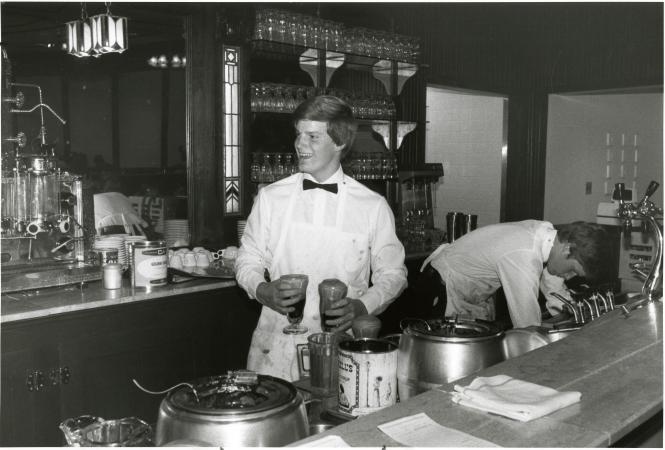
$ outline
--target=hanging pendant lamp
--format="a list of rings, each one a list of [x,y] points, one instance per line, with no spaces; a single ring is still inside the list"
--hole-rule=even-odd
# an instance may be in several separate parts
[[[95,51],[100,54],[109,53],[121,53],[128,49],[127,32],[127,17],[113,16],[110,11],[110,1],[105,4],[107,8],[106,13],[97,15],[90,18],[90,22],[92,31],[92,45]]]
[[[122,53],[128,48],[127,33],[127,17],[113,16],[110,11],[110,2],[106,2],[106,13],[96,15],[88,18],[85,2],[81,2],[81,20],[66,22],[67,52],[78,57],[92,56],[97,57],[106,53]]]
[[[66,23],[67,47],[67,51],[68,53],[77,57],[84,57],[91,56],[95,54],[92,43],[92,30],[87,15],[85,3],[82,3],[81,10],[81,19],[72,21]]]

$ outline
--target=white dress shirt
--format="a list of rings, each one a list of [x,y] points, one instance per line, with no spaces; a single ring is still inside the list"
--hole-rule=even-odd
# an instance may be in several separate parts
[[[337,183],[346,190],[345,210],[341,216],[343,220],[341,228],[342,232],[365,235],[368,246],[369,256],[357,270],[364,275],[364,287],[356,298],[349,291],[349,297],[361,299],[370,314],[379,314],[405,289],[407,272],[404,262],[405,254],[403,246],[396,236],[394,216],[385,198],[343,173],[341,166],[336,173],[322,183]],[[285,219],[284,214],[287,209],[292,192],[303,177],[314,181],[310,174],[296,174],[267,186],[260,190],[246,225],[236,263],[236,278],[240,286],[245,289],[251,298],[256,298],[256,287],[264,280],[264,269],[271,267],[273,255],[276,249]],[[326,227],[335,227],[340,194],[334,195],[319,188],[298,192],[291,222]],[[370,272],[372,286],[369,288]],[[296,241],[288,245],[299,245]]]
[[[446,315],[464,314],[483,319],[494,320],[492,296],[499,287],[503,287],[513,325],[517,328],[541,324],[541,311],[538,302],[538,292],[541,287],[548,300],[548,308],[556,309],[558,301],[551,299],[550,292],[564,288],[563,279],[552,275],[544,269],[556,236],[556,231],[550,222],[528,220],[524,221],[496,224],[483,227],[463,236],[450,245],[444,245],[430,263],[440,274],[446,286],[447,302]]]

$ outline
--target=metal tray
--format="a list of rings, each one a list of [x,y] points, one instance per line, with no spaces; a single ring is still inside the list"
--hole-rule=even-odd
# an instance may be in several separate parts
[[[170,267],[168,269],[168,274],[174,276],[185,278],[206,278],[229,279],[235,279],[235,274],[232,268],[223,266],[219,268],[210,267],[204,268],[200,267],[192,268],[191,270],[177,269]]]

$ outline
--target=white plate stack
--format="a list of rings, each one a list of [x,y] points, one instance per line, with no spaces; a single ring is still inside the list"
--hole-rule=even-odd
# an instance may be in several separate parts
[[[130,235],[122,234],[115,234],[111,235],[107,235],[95,236],[92,250],[108,248],[116,249],[118,252],[118,263],[122,265],[124,268],[128,267],[128,254],[125,245],[125,239]]]
[[[243,236],[247,220],[239,220],[237,223],[237,229],[238,245],[240,245],[242,236]]]
[[[190,234],[188,221],[187,219],[172,219],[164,221],[164,240],[166,241],[167,247],[174,247],[189,246]]]

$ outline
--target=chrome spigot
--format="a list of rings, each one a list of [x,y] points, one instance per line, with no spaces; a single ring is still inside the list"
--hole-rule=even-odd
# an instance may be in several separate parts
[[[578,305],[576,305],[574,300],[570,300],[556,292],[551,292],[550,295],[554,296],[565,304],[570,309],[573,314],[575,324],[580,324],[584,323],[584,318],[583,314]]]
[[[623,183],[617,183],[615,186],[619,193],[620,198],[619,202],[618,217],[624,222],[624,231],[625,235],[629,240],[632,220],[636,218],[643,219],[651,229],[655,236],[656,246],[655,258],[649,272],[646,276],[642,289],[642,295],[649,303],[658,300],[656,291],[662,279],[663,234],[656,219],[657,214],[662,216],[663,212],[662,208],[656,207],[654,203],[650,201],[650,198],[659,187],[659,183],[655,181],[651,181],[642,199],[638,204],[628,203],[624,202],[623,197],[625,188]]]
[[[629,266],[633,272],[637,273],[641,278],[642,280],[646,280],[648,277],[648,272],[651,268],[651,266],[640,262],[641,263],[630,263]]]

